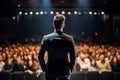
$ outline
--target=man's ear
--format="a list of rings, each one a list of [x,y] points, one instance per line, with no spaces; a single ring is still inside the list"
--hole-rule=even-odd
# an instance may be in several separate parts
[[[63,23],[62,26],[63,29],[65,27],[65,23]]]

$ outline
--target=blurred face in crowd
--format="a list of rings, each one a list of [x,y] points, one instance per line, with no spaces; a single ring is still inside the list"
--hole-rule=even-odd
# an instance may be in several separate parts
[[[8,64],[7,62],[8,65],[12,65],[12,60],[8,60]]]
[[[6,54],[4,52],[2,55],[3,58],[6,58]]]
[[[29,60],[28,63],[29,66],[33,66],[33,61],[31,60]]]
[[[19,66],[22,62],[21,58],[17,58],[17,63]]]
[[[116,55],[116,56],[120,54],[119,53],[117,50]]]
[[[83,60],[87,57],[86,56],[85,54],[81,52],[79,55],[82,60]]]
[[[93,52],[91,56],[94,57],[95,57],[95,53]]]
[[[105,60],[105,58],[103,54],[100,55],[100,60],[103,61]]]
[[[16,59],[17,57],[16,53],[15,55],[14,53],[13,58]]]
[[[30,54],[28,57],[27,55],[28,60],[32,60],[32,56]]]
[[[85,54],[86,58],[89,58],[89,53],[87,53]]]
[[[107,52],[107,57],[110,57],[111,55],[111,53],[109,52]]]
[[[94,66],[95,66],[96,62],[97,61],[93,59],[91,62],[91,65]]]
[[[114,57],[113,60],[114,63],[117,63],[118,60],[117,57]]]
[[[99,54],[96,54],[95,58],[97,59],[95,60],[99,60]]]

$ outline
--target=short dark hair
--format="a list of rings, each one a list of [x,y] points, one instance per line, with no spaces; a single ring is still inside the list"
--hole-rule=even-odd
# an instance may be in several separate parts
[[[59,15],[55,15],[53,19],[53,23],[54,23],[56,29],[61,29],[63,24],[65,23],[65,16],[61,14],[57,14]]]

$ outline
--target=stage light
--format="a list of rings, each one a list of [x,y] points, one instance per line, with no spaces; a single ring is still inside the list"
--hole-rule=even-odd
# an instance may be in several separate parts
[[[31,15],[34,13],[31,11],[30,14]]]
[[[12,19],[15,20],[16,18],[17,17],[13,16]]]
[[[28,15],[28,12],[23,13],[26,15]]]
[[[104,12],[102,10],[101,14],[104,15]]]
[[[59,12],[56,12],[56,14],[59,14]]]
[[[54,14],[54,12],[52,11],[50,11],[50,14]]]
[[[42,10],[40,13],[41,15],[45,13],[43,12]]]
[[[94,12],[94,15],[97,15],[97,12]]]
[[[21,4],[16,5],[19,7],[21,7]]]
[[[91,16],[92,12],[92,11],[90,11],[89,13]]]
[[[81,15],[81,12],[78,12],[79,15]]]
[[[37,15],[39,15],[39,12],[34,13]]]
[[[77,14],[77,11],[74,11],[74,14]]]
[[[22,12],[20,10],[19,14],[22,15]]]
[[[68,15],[72,14],[70,13],[72,12],[68,12]]]
[[[62,14],[65,14],[65,11],[62,11]]]

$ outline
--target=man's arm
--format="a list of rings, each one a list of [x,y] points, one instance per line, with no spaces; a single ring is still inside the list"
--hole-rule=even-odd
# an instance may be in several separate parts
[[[46,66],[44,58],[44,56],[46,49],[44,38],[44,36],[41,42],[41,46],[40,50],[38,54],[38,59],[41,67],[44,73],[46,70]]]
[[[74,41],[72,37],[72,42],[69,49],[70,57],[70,66],[72,72],[75,62],[76,54],[75,50]]]

